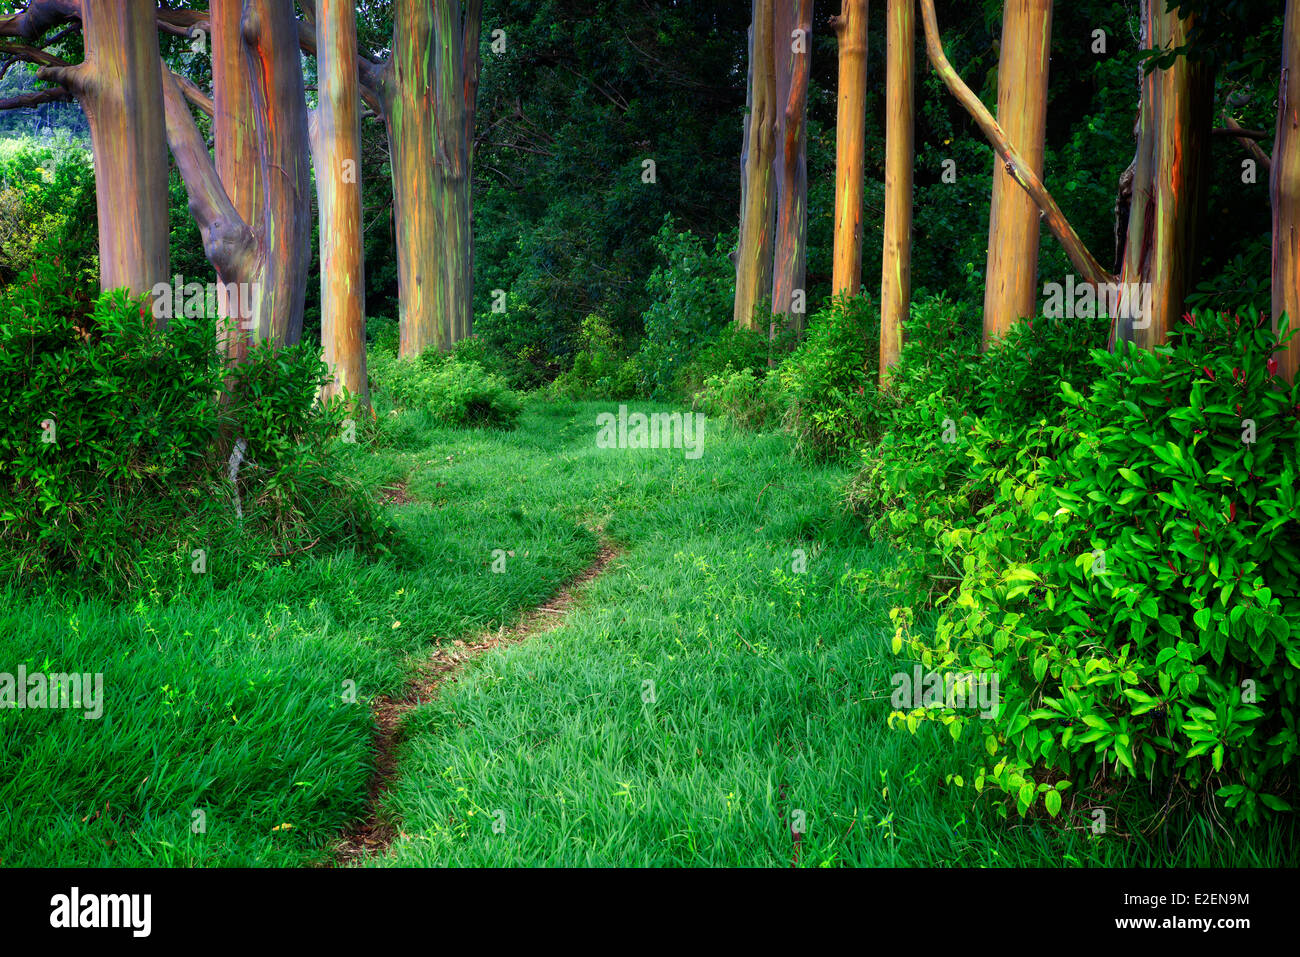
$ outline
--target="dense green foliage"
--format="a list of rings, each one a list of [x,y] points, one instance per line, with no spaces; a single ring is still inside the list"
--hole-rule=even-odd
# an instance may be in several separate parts
[[[892,436],[870,451],[851,497],[895,541],[911,548],[944,587],[934,628],[915,628],[913,612],[901,609],[893,648],[941,675],[996,674],[1003,704],[992,721],[942,707],[908,708],[898,713],[914,731],[922,720],[940,720],[954,736],[976,735],[988,751],[969,777],[976,788],[1002,792],[1022,815],[1042,801],[1049,815],[1060,813],[1067,787],[1083,788],[1077,800],[1100,803],[1119,778],[1131,777],[1164,790],[1208,791],[1251,822],[1267,809],[1284,810],[1296,777],[1297,574],[1300,570],[1300,528],[1297,517],[1300,394],[1274,379],[1274,336],[1253,311],[1240,316],[1197,313],[1155,354],[1129,349],[1080,358],[1086,340],[1038,322],[965,367],[966,396],[955,395],[938,382],[931,395],[954,416],[950,442],[921,402],[909,403]]]
[[[266,345],[253,349],[249,361],[228,377],[219,359],[210,321],[176,317],[165,332],[156,330],[147,304],[114,291],[90,301],[62,267],[52,263],[37,266],[26,280],[0,295],[0,401],[6,409],[0,428],[0,578],[32,579],[76,574],[102,578],[109,593],[142,585],[178,589],[212,557],[213,576],[228,581],[232,570],[215,556],[294,551],[319,541],[374,541],[374,514],[351,483],[336,481],[326,463],[327,447],[341,434],[341,406],[320,407],[315,397],[328,372],[310,345],[277,351]],[[243,465],[232,482],[223,456],[242,440]]]

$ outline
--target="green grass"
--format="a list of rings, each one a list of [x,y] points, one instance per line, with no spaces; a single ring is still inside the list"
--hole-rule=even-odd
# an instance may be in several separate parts
[[[297,865],[319,862],[341,826],[364,811],[371,729],[366,699],[401,687],[412,662],[431,645],[512,621],[591,564],[602,534],[623,549],[558,630],[485,654],[405,722],[398,781],[382,806],[406,834],[387,863],[401,865],[790,865],[794,854],[790,816],[804,812],[801,865],[1295,864],[1295,825],[1254,832],[1226,831],[1190,813],[1165,837],[1142,835],[1132,822],[1150,811],[1143,793],[1122,794],[1114,834],[1093,838],[1086,823],[1005,822],[972,793],[943,786],[945,774],[967,772],[973,745],[886,729],[891,674],[910,666],[889,654],[889,597],[845,572],[883,572],[893,560],[840,511],[843,468],[800,464],[783,437],[747,435],[710,422],[703,457],[689,461],[681,451],[597,449],[595,415],[608,404],[529,404],[515,433],[448,430],[413,412],[392,417],[381,400],[380,441],[346,450],[346,466],[374,487],[406,480],[415,503],[392,509],[407,547],[379,560],[343,553],[298,555],[291,564],[248,568],[225,590],[196,575],[193,590],[175,599],[145,594],[127,603],[0,593],[0,670],[103,671],[106,702],[104,719],[89,722],[74,712],[0,710],[0,864],[13,865]],[[489,569],[497,548],[514,551],[502,575]],[[206,811],[206,833],[190,831],[195,809]],[[794,549],[806,551],[807,572],[793,572]],[[355,682],[361,700],[344,701],[347,681]]]

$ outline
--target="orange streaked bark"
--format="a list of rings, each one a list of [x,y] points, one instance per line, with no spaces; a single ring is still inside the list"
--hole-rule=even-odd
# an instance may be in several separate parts
[[[838,81],[836,179],[832,292],[837,294],[856,296],[861,288],[864,183],[865,169],[865,109],[867,68],[868,0],[842,0],[841,14],[831,19],[831,24],[838,36]]]
[[[204,239],[205,252],[223,284],[241,284],[239,300],[249,302],[248,314],[237,315],[236,344],[227,355],[234,362],[243,354],[247,339],[268,340],[280,345],[291,345],[300,340],[310,251],[310,219],[308,127],[304,85],[299,54],[299,30],[291,5],[283,0],[244,0],[240,21],[228,20],[213,45],[240,44],[243,48],[243,80],[227,70],[226,81],[249,83],[256,134],[260,201],[251,224],[238,211],[200,135],[176,77],[168,72],[164,82],[168,139],[190,196],[190,207]]]
[[[75,66],[42,66],[39,77],[63,84],[78,99],[87,117],[92,140],[97,198],[101,288],[106,290],[126,287],[132,294],[143,295],[168,278],[169,246],[166,143],[163,110],[162,69],[154,17],[155,5],[149,0],[82,0],[79,11],[85,40],[85,59]]]
[[[1116,323],[1115,337],[1130,339],[1144,349],[1165,343],[1168,331],[1184,312],[1196,260],[1198,231],[1206,196],[1213,103],[1213,75],[1206,64],[1180,56],[1171,67],[1155,70],[1143,76],[1135,176],[1121,284],[1150,284],[1150,314],[1140,323],[1120,318]],[[1168,51],[1186,44],[1193,21],[1179,19],[1177,12],[1165,12],[1163,0],[1145,1],[1143,8],[1144,46]]]
[[[244,0],[242,32],[259,144],[259,166],[262,194],[262,221],[251,224],[263,247],[256,279],[256,336],[286,345],[296,344],[301,337],[306,287],[310,262],[310,168],[308,119],[298,37],[298,26],[290,0]]]
[[[320,213],[322,342],[324,358],[334,377],[322,390],[326,399],[347,390],[362,406],[368,404],[365,344],[365,299],[362,224],[360,113],[360,88],[356,54],[357,34],[354,0],[321,0],[317,21],[319,98],[313,147]]]
[[[776,191],[773,162],[775,158],[777,115],[776,66],[774,45],[775,15],[773,0],[752,0],[747,101],[748,111],[744,131],[741,161],[742,181],[740,225],[736,261],[736,287],[732,318],[739,327],[756,329],[756,311],[762,298],[772,289],[775,242],[774,226]]]
[[[416,355],[428,348],[448,349],[472,332],[472,276],[473,252],[470,177],[478,79],[482,0],[395,0],[392,54],[380,81],[379,97],[385,118],[392,160],[395,228],[397,233],[401,356]]]
[[[879,378],[883,384],[900,357],[904,334],[904,323],[909,314],[910,300],[911,231],[913,214],[915,13],[913,0],[888,0],[887,63],[885,209],[882,267]]]
[[[1292,329],[1300,328],[1300,48],[1300,0],[1288,0],[1285,13],[1282,69],[1279,93],[1277,127],[1270,184],[1273,207],[1272,312],[1276,324],[1283,315],[1288,317]],[[1278,355],[1279,369],[1288,382],[1294,382],[1300,363],[1300,334],[1296,334],[1288,348]]]
[[[812,36],[812,0],[776,0],[774,19],[774,43],[776,128],[774,137],[776,197],[776,219],[771,310],[773,316],[786,316],[794,330],[802,330],[806,316],[807,200],[807,137],[806,116]],[[794,311],[796,294],[801,298],[799,311]],[[769,336],[776,332],[774,322],[769,328]]]
[[[998,80],[998,119],[1010,143],[1014,144],[1025,164],[1041,179],[1044,173],[1046,119],[1052,19],[1052,0],[1005,0]],[[994,166],[983,324],[983,345],[1004,336],[1017,321],[1036,315],[1038,265],[1041,219],[1037,205],[1009,175],[1000,159]]]

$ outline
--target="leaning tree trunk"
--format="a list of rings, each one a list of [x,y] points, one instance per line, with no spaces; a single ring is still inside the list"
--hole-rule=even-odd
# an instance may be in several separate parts
[[[813,0],[779,0],[774,18],[776,128],[775,133],[775,176],[777,192],[777,209],[772,292],[772,315],[786,317],[796,331],[802,331],[806,314],[807,152],[806,108],[809,78]],[[769,336],[775,333],[775,320],[769,330]]]
[[[883,385],[890,370],[899,361],[910,300],[911,235],[913,210],[914,122],[914,45],[915,39],[914,0],[888,0],[887,56],[885,206],[882,268],[879,376]]]
[[[865,106],[867,67],[867,0],[842,0],[841,14],[830,21],[838,37],[838,85],[836,181],[833,261],[833,293],[854,296],[860,291],[862,250],[865,161]]]
[[[1300,0],[1288,0],[1285,15],[1282,70],[1271,181],[1273,216],[1272,309],[1275,324],[1285,315],[1292,329],[1300,329],[1300,48]],[[1288,382],[1294,382],[1300,363],[1300,334],[1296,334],[1287,349],[1279,355],[1280,370]]]
[[[1044,168],[1049,63],[1051,48],[1052,0],[1007,0],[1005,5],[998,79],[998,117],[1000,125],[1027,165],[1041,178]],[[1013,180],[1000,160],[995,163],[991,209],[983,326],[983,346],[1005,335],[1017,321],[1036,315],[1040,217],[1036,204]]]
[[[933,0],[920,0],[928,56],[935,71],[955,98],[970,115],[1004,164],[1005,169],[1015,183],[1033,199],[1044,221],[1086,283],[1095,287],[1114,283],[1116,277],[1105,269],[1086,246],[1038,175],[1018,152],[996,120],[973,91],[962,80],[944,54]]]
[[[381,82],[380,95],[389,139],[397,239],[400,312],[400,355],[416,355],[428,348],[445,350],[470,333],[472,308],[472,231],[470,197],[471,148],[477,92],[480,0],[395,0],[392,54]]]
[[[1120,281],[1123,288],[1150,289],[1149,312],[1138,321],[1122,315],[1115,324],[1120,339],[1131,330],[1132,341],[1146,349],[1165,343],[1168,331],[1183,313],[1196,261],[1196,240],[1206,198],[1213,108],[1213,75],[1205,61],[1193,61],[1181,55],[1170,68],[1151,71],[1143,80],[1137,151],[1127,242]],[[1164,0],[1145,0],[1143,32],[1150,47],[1167,51],[1185,45],[1193,23],[1164,10]]]
[[[319,105],[316,116],[314,150],[320,214],[322,346],[333,377],[322,392],[328,398],[346,390],[363,406],[368,402],[365,344],[365,299],[362,227],[360,112],[356,16],[353,0],[321,0],[317,21]]]
[[[251,87],[261,197],[254,223],[249,223],[237,209],[197,128],[176,76],[168,72],[164,79],[167,137],[190,199],[190,209],[203,237],[205,253],[222,283],[237,296],[241,331],[251,333],[251,338],[288,346],[300,340],[310,256],[310,219],[308,125],[297,25],[290,4],[274,0],[244,0],[242,19],[235,34],[226,29],[213,37],[214,52],[226,44],[244,44],[243,65]],[[225,79],[236,82],[229,70]]]
[[[753,0],[750,37],[747,107],[741,158],[742,180],[740,224],[736,261],[736,287],[732,319],[741,328],[756,329],[756,311],[762,298],[773,288],[774,270],[776,185],[774,176],[777,112],[776,70],[774,40],[775,25],[773,0]]]
[[[78,65],[41,67],[39,77],[62,84],[78,99],[87,117],[92,141],[97,199],[101,289],[125,288],[140,296],[167,280],[169,262],[168,173],[160,55],[152,0],[82,0],[80,9],[86,56]]]

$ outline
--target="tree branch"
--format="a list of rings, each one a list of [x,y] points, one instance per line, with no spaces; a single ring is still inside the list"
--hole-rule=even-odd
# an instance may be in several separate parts
[[[65,24],[70,20],[80,20],[80,8],[78,0],[32,0],[25,9],[20,12],[0,17],[0,36],[21,38],[31,40],[37,39],[54,26]]]
[[[1004,163],[1006,172],[1036,203],[1048,227],[1064,248],[1072,263],[1088,283],[1094,285],[1112,284],[1117,281],[1115,276],[1103,267],[1088,249],[1069,222],[1061,209],[1032,168],[1023,159],[1008,140],[1005,133],[981,101],[960,78],[943,52],[933,0],[919,0],[922,9],[928,54],[933,65],[950,91],[971,116]]]
[[[251,260],[255,256],[257,243],[252,231],[239,215],[219,177],[206,144],[200,135],[176,74],[167,69],[162,76],[168,140],[189,197],[189,208],[203,236],[205,253],[224,281],[245,281],[251,273]]]
[[[7,98],[0,98],[0,111],[35,107],[50,102],[67,102],[72,99],[72,95],[68,90],[61,88],[53,88]]]
[[[1225,115],[1224,119],[1226,130],[1215,130],[1215,133],[1222,133],[1235,136],[1243,147],[1267,173],[1271,174],[1272,168],[1272,162],[1271,158],[1256,141],[1270,135],[1259,131],[1245,130],[1233,117]],[[1259,136],[1251,136],[1256,132]]]

